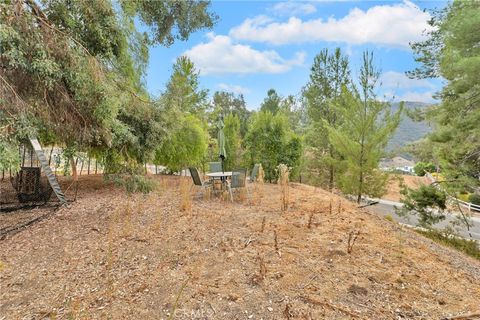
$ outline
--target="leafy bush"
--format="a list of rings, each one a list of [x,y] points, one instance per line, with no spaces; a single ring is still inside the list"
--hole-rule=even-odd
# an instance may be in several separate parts
[[[245,143],[250,167],[257,163],[261,163],[265,174],[265,179],[270,182],[277,180],[278,176],[277,166],[282,163],[293,169],[294,175],[299,164],[302,151],[301,139],[290,129],[289,123],[287,117],[281,113],[273,114],[268,111],[261,111],[256,113],[252,116]]]
[[[404,216],[410,214],[419,216],[419,226],[428,227],[445,219],[443,212],[446,208],[446,194],[442,191],[430,185],[423,185],[417,189],[412,189],[404,186],[401,191],[403,198],[401,201],[404,205],[397,213]]]
[[[136,174],[128,175],[122,175],[116,174],[114,175],[105,175],[105,179],[108,181],[112,181],[115,185],[125,187],[126,191],[130,193],[140,193],[147,194],[154,190],[158,184],[153,180],[145,176]]]
[[[190,165],[199,165],[205,156],[207,148],[207,133],[201,121],[197,118],[191,115],[184,116],[179,116],[176,122],[176,127],[171,133],[158,147],[155,153],[154,164],[159,165],[165,165],[171,172],[177,172]]]
[[[419,176],[424,176],[427,172],[430,173],[434,172],[436,169],[435,165],[431,163],[419,162],[415,165],[414,170],[415,174]]]
[[[473,204],[478,205],[480,205],[480,194],[474,193],[472,194],[468,197],[468,201]]]

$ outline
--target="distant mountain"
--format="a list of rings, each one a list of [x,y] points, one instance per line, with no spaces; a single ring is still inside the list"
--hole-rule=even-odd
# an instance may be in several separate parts
[[[425,137],[432,129],[429,123],[425,121],[421,122],[417,122],[412,120],[404,113],[401,120],[400,124],[395,133],[388,143],[386,150],[389,152],[399,153],[401,147]],[[425,103],[419,102],[404,102],[404,110],[413,110],[419,108],[424,108],[430,105]],[[392,111],[398,110],[400,103],[392,103]]]

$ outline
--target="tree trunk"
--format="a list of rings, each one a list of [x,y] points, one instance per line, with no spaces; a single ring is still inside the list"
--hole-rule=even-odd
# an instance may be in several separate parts
[[[54,147],[52,147],[49,155],[49,160],[48,165],[50,166],[51,165],[51,161]]]

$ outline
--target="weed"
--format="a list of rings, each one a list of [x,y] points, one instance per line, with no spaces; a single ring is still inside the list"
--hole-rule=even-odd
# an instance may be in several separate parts
[[[313,210],[310,214],[308,224],[307,226],[309,230],[310,229],[312,225],[315,212]]]
[[[279,173],[278,184],[280,185],[281,191],[281,208],[284,213],[288,208],[289,204],[289,170],[287,166],[283,164],[280,164],[277,168]]]
[[[355,243],[356,240],[360,234],[360,231],[351,231],[348,236],[347,249],[347,253],[350,254],[352,253],[353,247]]]
[[[389,214],[388,213],[385,217],[385,219],[391,222],[395,222],[394,221],[393,217]]]
[[[261,256],[257,253],[257,259],[259,263],[259,273],[260,277],[258,277],[262,280],[264,280],[266,277],[267,270],[265,262],[263,257]]]
[[[117,174],[113,175],[109,175],[105,177],[107,181],[112,181],[115,185],[124,187],[128,193],[142,193],[147,194],[156,189],[157,183],[153,180],[145,176],[136,174],[125,174],[123,175]]]
[[[262,220],[261,228],[260,232],[263,233],[265,228],[266,221],[266,217],[264,216]]]
[[[280,252],[278,244],[278,240],[277,231],[278,230],[274,229],[274,248],[276,253],[280,256]]]
[[[192,203],[190,193],[190,188],[191,186],[190,179],[185,178],[181,178],[180,185],[180,210],[190,212],[192,205]]]

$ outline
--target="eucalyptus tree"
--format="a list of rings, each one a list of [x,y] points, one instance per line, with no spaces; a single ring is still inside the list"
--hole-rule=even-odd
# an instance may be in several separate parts
[[[107,0],[96,1],[26,0],[7,0],[0,3],[0,142],[1,162],[4,154],[13,155],[12,151],[21,139],[32,133],[46,133],[54,136],[55,143],[102,149],[108,152],[116,152],[124,159],[135,159],[140,163],[150,150],[140,148],[144,138],[162,132],[156,122],[161,116],[150,117],[156,111],[144,87],[143,77],[148,60],[149,45],[171,45],[174,40],[185,40],[194,31],[212,26],[217,18],[209,9],[209,3],[205,1],[146,1],[134,0],[115,2]],[[149,32],[140,32],[136,26],[143,24]]]

